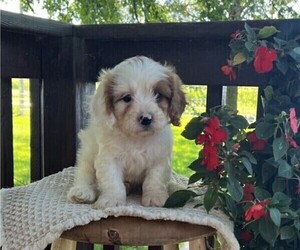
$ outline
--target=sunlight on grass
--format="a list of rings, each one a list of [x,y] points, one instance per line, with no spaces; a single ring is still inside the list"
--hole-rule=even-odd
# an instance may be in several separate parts
[[[198,154],[199,148],[199,146],[195,145],[195,143],[196,142],[185,139],[181,134],[184,129],[185,126],[191,118],[193,116],[189,115],[186,115],[186,114],[182,116],[181,122],[181,126],[179,127],[172,126],[174,144],[173,145],[173,170],[180,175],[185,176],[189,176],[193,173],[192,172],[188,167],[190,163],[196,159]]]
[[[29,94],[29,80],[23,80],[24,92],[24,107],[23,112],[21,112],[19,85],[19,79],[13,79],[12,83],[13,87],[12,93],[13,105],[13,130],[14,170],[14,185],[16,186],[25,185],[30,183],[30,112],[29,105],[30,101]]]

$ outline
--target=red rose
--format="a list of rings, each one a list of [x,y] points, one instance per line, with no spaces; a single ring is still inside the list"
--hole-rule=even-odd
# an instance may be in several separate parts
[[[228,135],[226,131],[221,128],[220,128],[216,130],[215,129],[215,133],[211,135],[211,139],[213,143],[218,144],[222,142],[225,142],[227,139]]]
[[[232,66],[228,65],[225,65],[221,67],[221,71],[222,71],[224,75],[229,76],[230,81],[231,80],[235,80],[237,77],[235,71],[234,71]]]
[[[265,209],[266,204],[267,206],[268,200],[264,200],[256,204],[251,206],[251,207],[246,210],[245,215],[245,221],[249,221],[253,219],[256,220],[257,220],[266,216],[267,215],[267,211]]]
[[[212,146],[208,145],[205,144],[203,148],[203,157],[204,155],[202,162],[203,165],[206,166],[207,170],[210,171],[216,170],[219,164],[219,160],[217,147],[216,146]]]
[[[256,50],[255,54],[254,65],[255,71],[258,73],[265,73],[270,72],[273,68],[273,61],[277,59],[277,52],[273,49],[268,49],[267,47],[263,46],[259,46]]]
[[[209,127],[214,130],[220,127],[220,121],[218,117],[214,116],[212,117],[207,121],[206,126]]]
[[[203,134],[200,134],[196,139],[196,144],[205,144],[206,143],[208,139],[207,135]]]
[[[262,139],[259,139],[256,135],[255,131],[254,131],[250,133],[248,133],[247,138],[248,140],[251,144],[253,150],[255,150],[259,151],[263,150],[265,146],[267,143],[268,142]]]
[[[227,132],[223,129],[220,126],[220,121],[218,117],[214,116],[209,119],[205,120],[206,124],[202,134],[199,135],[196,139],[196,143],[199,144],[203,144],[204,146],[202,151],[203,155],[203,159],[201,163],[206,167],[208,171],[218,171],[218,166],[220,165],[217,145],[221,143],[221,142],[225,142],[228,136]]]

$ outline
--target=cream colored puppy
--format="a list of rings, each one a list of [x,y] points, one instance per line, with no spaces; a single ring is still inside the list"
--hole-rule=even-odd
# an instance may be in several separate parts
[[[186,104],[186,100],[181,88],[181,81],[172,67],[160,64],[147,57],[137,56],[123,61],[112,69],[102,71],[99,78],[100,84],[91,102],[89,126],[78,134],[82,144],[77,154],[77,166],[74,184],[68,194],[69,201],[80,203],[91,203],[95,201],[94,208],[104,208],[124,204],[126,200],[126,190],[133,186],[142,185],[142,205],[147,206],[162,206],[168,197],[167,187],[171,176],[171,161],[172,139],[170,124],[179,125],[179,121]]]

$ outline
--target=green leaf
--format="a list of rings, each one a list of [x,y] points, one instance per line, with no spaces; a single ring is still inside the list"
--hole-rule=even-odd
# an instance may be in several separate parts
[[[270,85],[268,85],[264,90],[264,95],[266,99],[267,100],[269,101],[273,99],[274,93],[273,87]]]
[[[212,209],[216,202],[218,198],[218,190],[216,188],[212,187],[208,187],[208,188],[204,196],[204,206],[208,213]]]
[[[250,175],[254,174],[253,173],[252,165],[251,164],[249,160],[247,160],[249,159],[245,157],[241,157],[240,159],[242,163],[247,170]]]
[[[226,206],[230,212],[232,216],[235,219],[236,218],[238,213],[236,204],[234,200],[233,200],[231,196],[226,193],[224,193],[224,195]]]
[[[287,163],[288,162],[282,159],[279,159],[278,161],[279,165],[278,170],[278,175],[279,177],[290,178],[293,176],[293,170],[291,166]]]
[[[243,63],[245,60],[246,62],[246,59],[243,53],[240,52],[238,53],[234,56],[232,64],[233,66]]]
[[[236,128],[239,129],[243,129],[247,128],[249,124],[245,117],[241,115],[237,115],[233,117],[230,121],[231,125]]]
[[[201,171],[202,168],[200,168],[200,163],[199,159],[197,159],[193,161],[188,167],[189,168],[192,170],[196,172]]]
[[[300,219],[296,220],[294,220],[294,227],[298,230],[300,230]]]
[[[265,162],[262,166],[262,172],[261,170],[262,175],[262,179],[263,183],[266,183],[269,179],[273,177],[277,171],[277,169],[271,165]]]
[[[204,123],[200,121],[202,119],[199,117],[193,117],[186,126],[184,130],[181,135],[187,139],[190,140],[194,140],[200,135],[203,130],[204,126]]]
[[[285,190],[286,186],[286,181],[284,179],[280,178],[276,178],[273,183],[272,186],[272,190],[275,194],[277,192],[281,192]]]
[[[196,197],[197,195],[196,193],[190,190],[179,190],[170,195],[170,196],[167,200],[164,205],[164,207],[168,208],[181,207],[185,205],[192,197]]]
[[[274,246],[274,244],[278,236],[278,229],[274,223],[269,219],[265,217],[259,221],[259,232],[263,239],[268,242],[271,246]]]
[[[256,40],[256,34],[254,30],[246,23],[245,23],[244,27],[246,31],[248,34],[248,41],[251,41]]]
[[[244,150],[242,151],[241,151],[240,155],[245,156],[246,156],[251,163],[256,165],[257,164],[257,160],[256,159],[250,152]]]
[[[254,52],[256,48],[256,44],[250,41],[246,41],[245,44],[246,49],[250,52]],[[248,59],[247,60],[248,62]]]
[[[228,175],[229,180],[230,180],[234,179],[235,173],[235,166],[230,163],[229,161],[225,161],[224,164],[224,168]]]
[[[258,34],[258,38],[262,39],[267,38],[277,33],[278,32],[280,32],[273,26],[264,26],[263,28],[259,30]]]
[[[280,229],[280,239],[283,240],[292,239],[294,237],[295,233],[295,232],[292,226],[285,226],[281,228]]]
[[[256,129],[256,134],[258,138],[263,139],[268,139],[273,136],[274,130],[274,126],[271,124],[267,122],[261,122],[257,124]]]
[[[271,196],[270,193],[266,190],[260,187],[255,187],[254,189],[254,193],[255,197],[259,200],[263,200],[270,197]]]
[[[192,184],[198,181],[202,178],[203,178],[203,175],[196,172],[195,174],[194,172],[194,174],[190,176],[188,183],[188,184]]]
[[[285,75],[287,72],[289,67],[288,62],[286,58],[281,58],[277,60],[276,61],[276,66],[282,73],[283,74]]]
[[[229,178],[229,182],[227,184],[227,188],[231,196],[235,201],[240,202],[243,197],[243,190],[241,184],[235,179],[230,180]]]
[[[281,192],[276,192],[273,196],[273,198],[278,200],[279,202],[279,206],[284,207],[288,207],[291,203],[291,198],[285,194]]]
[[[281,215],[280,211],[276,208],[271,208],[269,209],[270,215],[270,217],[271,219],[277,227],[280,227],[281,221]]]
[[[289,52],[289,54],[296,62],[300,63],[300,47],[297,47],[293,49]]]
[[[286,139],[282,137],[277,137],[279,138],[275,138],[272,145],[273,149],[273,153],[275,161],[279,160],[282,157],[286,154],[289,147],[289,144]]]

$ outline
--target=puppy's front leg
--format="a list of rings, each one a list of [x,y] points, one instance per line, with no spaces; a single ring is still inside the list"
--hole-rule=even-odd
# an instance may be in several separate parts
[[[148,170],[148,171],[144,181],[143,186],[142,205],[146,206],[150,206],[161,207],[163,206],[168,197],[168,194],[167,187],[171,177],[171,170],[169,169],[159,167],[155,167]]]
[[[97,157],[95,164],[96,174],[98,187],[100,192],[100,196],[94,204],[94,208],[102,208],[111,207],[124,204],[126,201],[126,190],[125,186],[123,182],[123,173],[121,167],[117,164],[115,160],[109,159],[103,160],[103,157]]]

